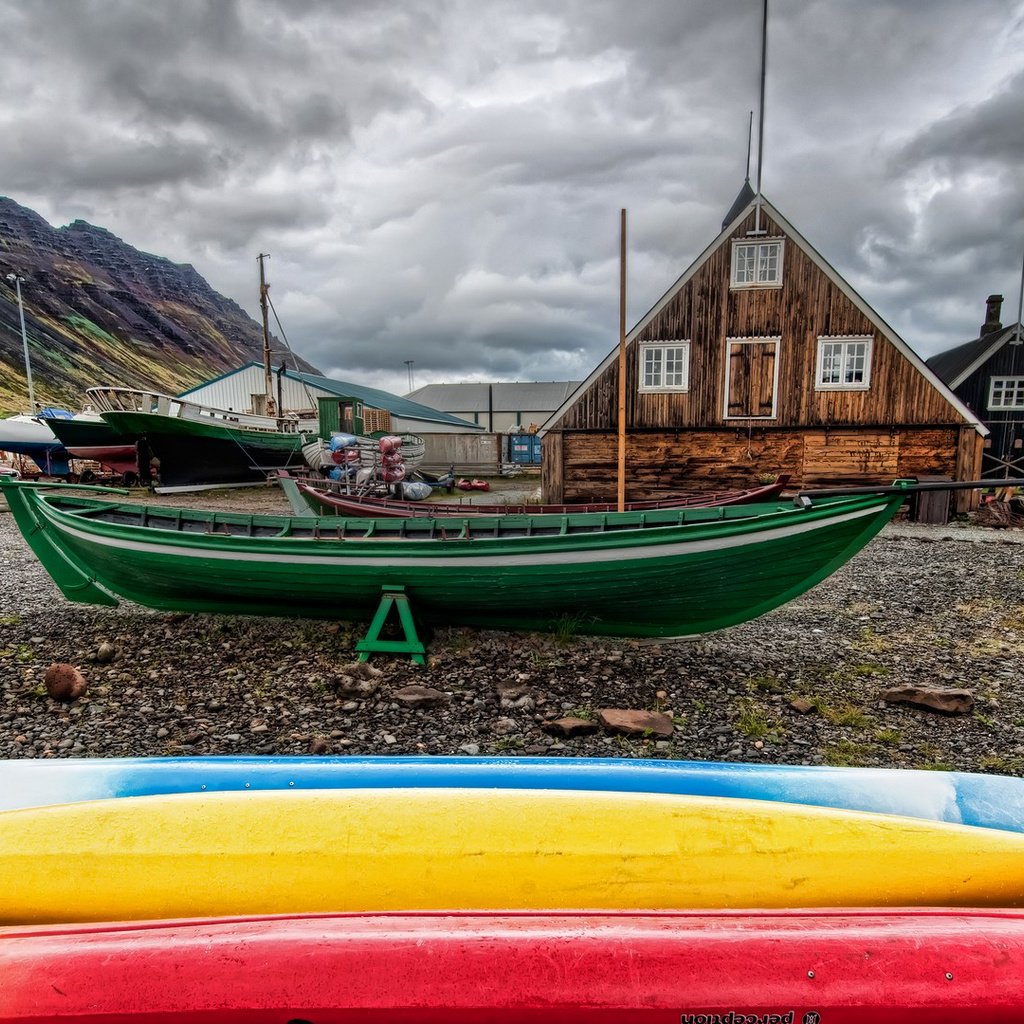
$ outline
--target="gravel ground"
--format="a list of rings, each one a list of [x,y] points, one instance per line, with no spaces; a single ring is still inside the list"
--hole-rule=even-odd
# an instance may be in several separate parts
[[[198,754],[543,754],[686,758],[804,764],[849,764],[958,769],[1024,775],[1024,531],[892,524],[849,564],[806,596],[758,620],[687,643],[513,634],[461,629],[435,631],[426,669],[400,659],[374,656],[370,694],[339,693],[365,626],[342,623],[158,613],[128,605],[111,610],[67,603],[35,560],[8,513],[0,512],[0,757]],[[567,714],[591,720],[601,708],[666,710],[675,725],[670,740],[603,733],[558,739],[542,727]],[[879,700],[884,689],[905,683],[969,688],[977,700],[972,713],[953,717]],[[252,489],[157,500],[203,507],[284,510],[283,499],[275,489]],[[78,665],[90,684],[87,696],[68,706],[50,700],[41,681],[52,661]],[[410,683],[435,688],[445,695],[435,707],[411,707],[392,696]],[[813,706],[802,714],[790,703],[800,696]]]

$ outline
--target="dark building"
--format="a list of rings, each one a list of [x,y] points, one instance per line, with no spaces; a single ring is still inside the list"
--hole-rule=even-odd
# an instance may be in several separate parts
[[[928,365],[983,422],[991,432],[984,442],[981,471],[985,478],[1024,478],[1024,331],[1019,323],[1004,327],[1001,321],[1002,295],[989,295],[986,304],[985,320],[977,338],[934,356],[927,361]]]

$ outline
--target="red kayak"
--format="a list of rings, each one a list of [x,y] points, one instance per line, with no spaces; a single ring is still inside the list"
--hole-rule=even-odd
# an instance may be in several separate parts
[[[308,502],[327,512],[345,516],[367,518],[396,517],[430,517],[492,515],[537,515],[546,514],[607,513],[618,510],[615,502],[601,502],[582,504],[513,504],[441,502],[413,502],[394,499],[352,495],[303,480],[297,480],[298,488]],[[776,499],[788,483],[789,476],[780,476],[774,483],[755,488],[709,492],[694,492],[661,499],[625,502],[625,511],[631,511],[736,505]]]
[[[0,1022],[87,1021],[91,1024],[212,1024],[216,1022],[346,1024],[543,1024],[634,1024],[890,1024],[894,1022],[1003,1024],[1024,1021],[1024,911],[905,910],[652,913],[439,913],[312,916],[15,928],[0,930]]]

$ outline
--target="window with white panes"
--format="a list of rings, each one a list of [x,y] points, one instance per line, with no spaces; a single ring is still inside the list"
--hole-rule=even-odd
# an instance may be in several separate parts
[[[821,390],[865,390],[869,388],[873,342],[872,338],[839,338],[819,337],[818,342],[818,353],[816,377],[816,389]]]
[[[1024,409],[1024,377],[991,377],[988,407],[990,410],[1011,409]]]
[[[732,287],[776,287],[781,285],[783,243],[781,239],[752,242],[739,241],[733,242],[731,283]]]
[[[639,348],[639,392],[687,391],[689,384],[689,361],[690,345],[689,341],[667,341],[669,342],[642,343]]]

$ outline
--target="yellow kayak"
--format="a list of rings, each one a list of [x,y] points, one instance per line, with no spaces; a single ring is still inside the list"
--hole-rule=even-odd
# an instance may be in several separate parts
[[[439,909],[655,909],[919,905],[1015,907],[1024,904],[1024,835],[894,816],[749,800],[638,793],[443,789],[230,792],[126,798],[0,812],[0,924],[289,913]]]

